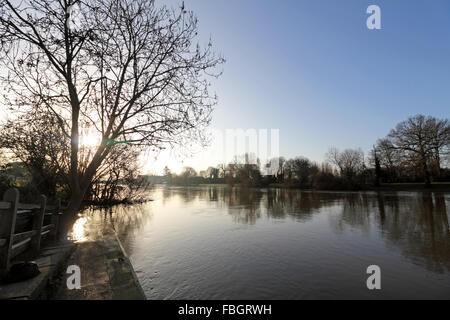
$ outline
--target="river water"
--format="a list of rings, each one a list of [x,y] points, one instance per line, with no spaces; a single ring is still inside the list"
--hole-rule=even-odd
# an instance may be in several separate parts
[[[371,299],[420,298],[450,299],[450,193],[417,192],[306,192],[297,190],[228,188],[219,186],[179,187],[158,186],[150,193],[153,201],[142,205],[122,206],[101,210],[86,209],[83,218],[97,229],[112,224],[118,233],[132,262],[140,282],[149,299]],[[368,276],[367,267],[375,264],[381,269],[381,290],[368,290],[366,283]]]

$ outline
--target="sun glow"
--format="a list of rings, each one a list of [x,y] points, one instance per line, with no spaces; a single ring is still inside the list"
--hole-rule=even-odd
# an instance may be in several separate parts
[[[85,130],[81,133],[79,143],[80,141],[80,146],[91,148],[93,148],[99,146],[101,142],[101,135],[96,132],[92,130]]]
[[[80,216],[76,221],[73,226],[72,233],[72,239],[78,242],[82,242],[87,241],[87,238],[85,230],[85,223],[86,225],[88,219],[85,217]]]

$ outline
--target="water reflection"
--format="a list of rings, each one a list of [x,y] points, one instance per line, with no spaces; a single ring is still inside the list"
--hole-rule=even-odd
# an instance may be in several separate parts
[[[88,219],[87,218],[83,216],[79,216],[77,220],[75,222],[73,226],[71,234],[70,233],[69,238],[77,242],[84,242],[88,240],[86,233],[85,226],[88,221]]]
[[[152,214],[148,206],[144,207],[141,203],[137,205],[132,205],[108,207],[89,207],[84,209],[75,222],[72,228],[70,238],[78,242],[94,241],[104,235],[114,231],[124,242],[125,249],[128,253],[134,244],[135,236],[151,218]]]
[[[220,299],[265,299],[330,298],[343,297],[352,298],[371,297],[365,286],[365,267],[374,262],[382,266],[389,285],[380,297],[439,297],[446,292],[450,298],[450,238],[448,206],[450,194],[425,192],[304,192],[297,190],[275,189],[254,189],[219,187],[159,187],[152,192],[153,202],[136,206],[126,206],[99,210],[87,209],[84,216],[91,218],[87,224],[98,223],[86,233],[92,235],[111,224],[122,239],[138,271],[148,298],[199,299],[215,298]]]
[[[316,214],[331,208],[339,215],[331,215],[329,220],[334,232],[343,233],[345,228],[357,228],[366,234],[375,227],[380,230],[388,245],[394,245],[400,248],[405,256],[411,259],[416,263],[421,263],[431,270],[441,272],[450,272],[450,235],[447,203],[450,198],[450,194],[426,192],[411,193],[401,192],[302,192],[297,190],[279,189],[256,189],[217,187],[192,187],[190,188],[165,188],[162,193],[163,203],[170,201],[175,197],[181,198],[184,203],[188,204],[197,201],[207,201],[213,203],[217,207],[224,208],[236,223],[254,225],[260,218],[277,219],[283,219],[290,218],[298,222],[304,222],[310,220]]]

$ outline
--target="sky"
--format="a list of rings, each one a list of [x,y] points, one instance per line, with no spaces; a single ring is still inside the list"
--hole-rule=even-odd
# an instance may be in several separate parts
[[[279,129],[279,154],[286,157],[304,156],[314,161],[323,161],[325,153],[333,146],[341,149],[358,148],[369,151],[377,139],[384,137],[397,123],[419,113],[447,119],[450,115],[450,0],[390,0],[386,1],[374,0],[285,0],[281,1],[249,0],[185,0],[186,9],[193,10],[199,20],[199,41],[205,45],[211,36],[215,50],[228,60],[223,66],[223,75],[213,82],[212,91],[218,94],[219,100],[214,112],[211,128],[223,131],[227,129]],[[221,161],[220,144],[213,140],[210,148],[192,150],[193,155],[186,158],[186,152],[166,151],[158,155],[147,154],[142,157],[144,172],[160,174],[166,164],[177,173],[184,166],[191,166],[198,170],[204,169]],[[381,10],[381,30],[369,30],[365,24],[369,14],[365,13],[369,5],[378,5]],[[158,0],[160,5],[179,6],[181,1]]]
[[[281,1],[193,0],[185,2],[186,8],[195,12],[199,20],[201,43],[211,37],[216,50],[226,58],[222,77],[214,82],[213,89],[218,95],[219,101],[213,114],[212,127],[221,130],[237,128],[248,129],[279,129],[279,153],[286,157],[305,156],[315,161],[323,161],[324,155],[331,146],[339,148],[362,148],[367,153],[379,137],[383,137],[399,122],[419,113],[444,118],[450,117],[450,2],[446,0],[426,1],[422,0],[408,1],[399,0],[379,1],[348,0],[342,1],[313,1],[285,0]],[[175,153],[164,152],[157,162],[147,161],[148,170],[159,171],[166,163],[176,171],[186,164],[200,170],[214,164],[214,142],[209,150],[195,153],[191,158],[176,157]],[[365,24],[369,15],[365,12],[369,5],[378,5],[381,10],[381,30],[369,30]]]

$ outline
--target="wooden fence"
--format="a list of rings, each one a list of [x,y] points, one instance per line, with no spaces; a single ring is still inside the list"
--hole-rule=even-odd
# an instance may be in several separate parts
[[[6,191],[3,196],[3,201],[0,201],[0,273],[6,272],[9,268],[12,259],[23,253],[30,258],[35,258],[39,253],[41,242],[44,238],[56,239],[58,236],[59,219],[62,214],[61,202],[58,200],[56,205],[47,205],[47,198],[43,195],[39,196],[39,204],[25,204],[19,202],[19,191],[13,188]]]

